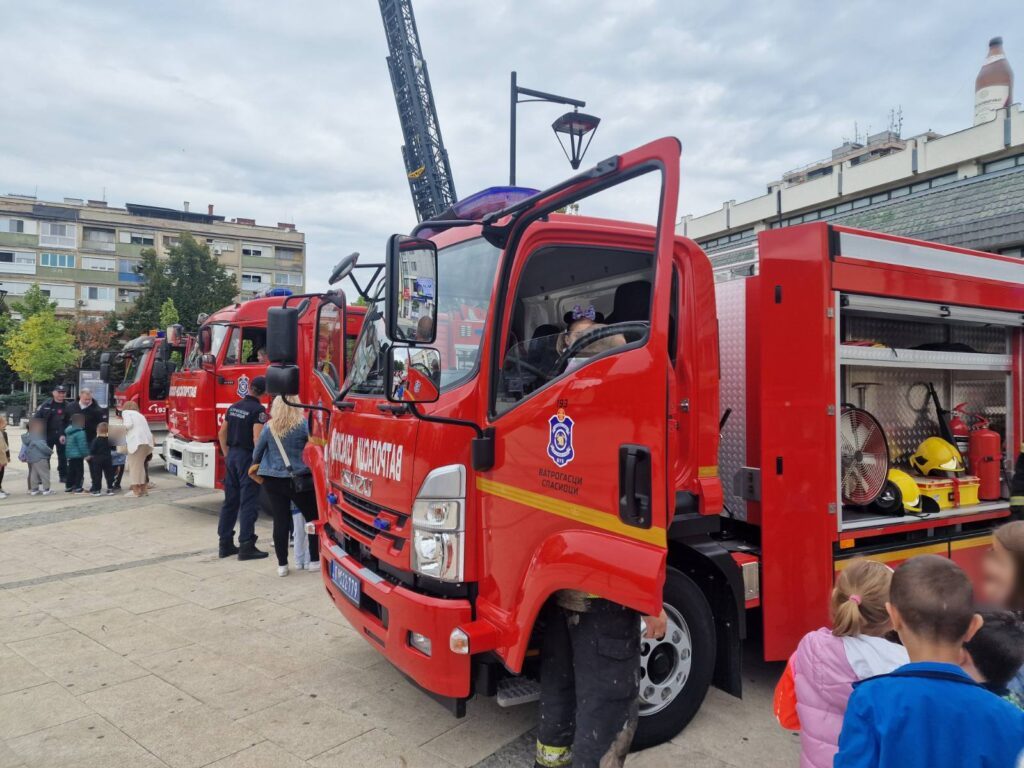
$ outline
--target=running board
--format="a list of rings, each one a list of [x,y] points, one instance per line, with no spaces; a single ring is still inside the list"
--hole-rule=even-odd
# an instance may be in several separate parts
[[[539,681],[526,677],[506,677],[499,682],[496,697],[497,704],[502,708],[506,708],[521,705],[539,700],[541,691]]]

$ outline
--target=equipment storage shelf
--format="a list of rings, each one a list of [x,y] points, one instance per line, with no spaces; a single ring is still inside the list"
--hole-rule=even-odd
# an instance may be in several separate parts
[[[1011,454],[1006,425],[1012,424],[1013,362],[1011,331],[1022,324],[1021,314],[974,309],[964,310],[925,303],[843,295],[839,303],[838,390],[840,413],[851,406],[867,412],[881,426],[888,455],[888,468],[905,471],[917,484],[927,481],[910,465],[910,458],[926,438],[942,436],[939,409],[949,412],[963,402],[966,422],[978,425],[983,419],[1000,437],[1003,467]],[[969,466],[966,473],[947,475],[958,479],[954,491],[934,494],[943,498],[942,509],[930,504],[926,510],[894,510],[883,503],[851,504],[843,489],[843,436],[837,435],[839,459],[837,496],[840,501],[840,531],[853,531],[915,523],[922,521],[988,515],[1008,508],[1008,488],[1000,481],[999,498],[982,498],[974,503],[961,503],[961,478],[976,474]],[[882,470],[871,463],[870,455],[854,451],[859,471],[877,484]],[[959,447],[967,460],[966,436]],[[926,478],[939,486],[945,476]]]

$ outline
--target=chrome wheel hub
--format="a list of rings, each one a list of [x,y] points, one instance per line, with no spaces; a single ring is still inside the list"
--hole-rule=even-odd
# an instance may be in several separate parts
[[[679,694],[685,686],[690,674],[692,661],[692,644],[689,629],[681,614],[667,603],[664,607],[668,618],[666,636],[660,640],[641,638],[641,670],[639,704],[639,716],[653,715],[668,706]]]

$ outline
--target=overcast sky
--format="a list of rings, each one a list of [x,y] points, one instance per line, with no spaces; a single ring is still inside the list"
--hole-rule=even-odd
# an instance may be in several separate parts
[[[377,260],[389,233],[409,230],[415,219],[400,153],[401,135],[385,60],[387,48],[377,2],[370,0],[67,0],[0,0],[0,48],[3,52],[3,118],[0,122],[0,192],[37,194],[42,199],[103,196],[114,206],[132,202],[204,210],[209,202],[225,217],[254,217],[259,223],[293,222],[307,234],[307,284],[321,288],[336,259],[354,250]],[[729,199],[743,200],[764,192],[765,184],[792,168],[824,157],[858,126],[861,132],[886,129],[890,109],[902,106],[904,136],[930,129],[945,133],[968,127],[973,115],[973,83],[991,35],[1003,34],[1009,59],[1024,73],[1024,19],[1019,0],[875,2],[672,0],[413,0],[457,191],[460,196],[507,181],[509,71],[518,69],[520,84],[583,99],[602,122],[587,158],[594,161],[664,135],[676,135],[684,144],[680,213],[705,213]],[[557,181],[571,172],[549,127],[560,107],[528,103],[519,111],[519,182],[539,188]]]

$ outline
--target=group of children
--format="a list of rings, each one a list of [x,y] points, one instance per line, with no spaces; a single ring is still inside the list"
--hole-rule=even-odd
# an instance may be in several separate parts
[[[861,768],[973,766],[980,768],[1014,768],[1024,752],[1024,521],[1015,521],[998,528],[984,563],[980,604],[966,575],[953,561],[932,554],[911,558],[894,571],[878,561],[854,559],[840,572],[831,596],[832,626],[806,634],[791,658],[775,691],[774,711],[782,727],[801,732],[801,768]]]
[[[126,445],[123,430],[103,422],[97,425],[95,437],[89,442],[86,431],[84,414],[74,414],[64,436],[64,448],[67,461],[65,491],[69,493],[84,493],[85,467],[88,462],[91,483],[89,492],[94,496],[112,495],[119,490],[127,456],[120,447]],[[47,441],[44,419],[32,418],[29,423],[28,431],[22,435],[22,446],[18,458],[28,465],[28,488],[31,495],[51,495],[50,465],[53,449]],[[0,432],[5,446],[7,445],[6,420],[0,417]],[[0,489],[0,499],[8,495]],[[0,470],[0,486],[4,476]]]

